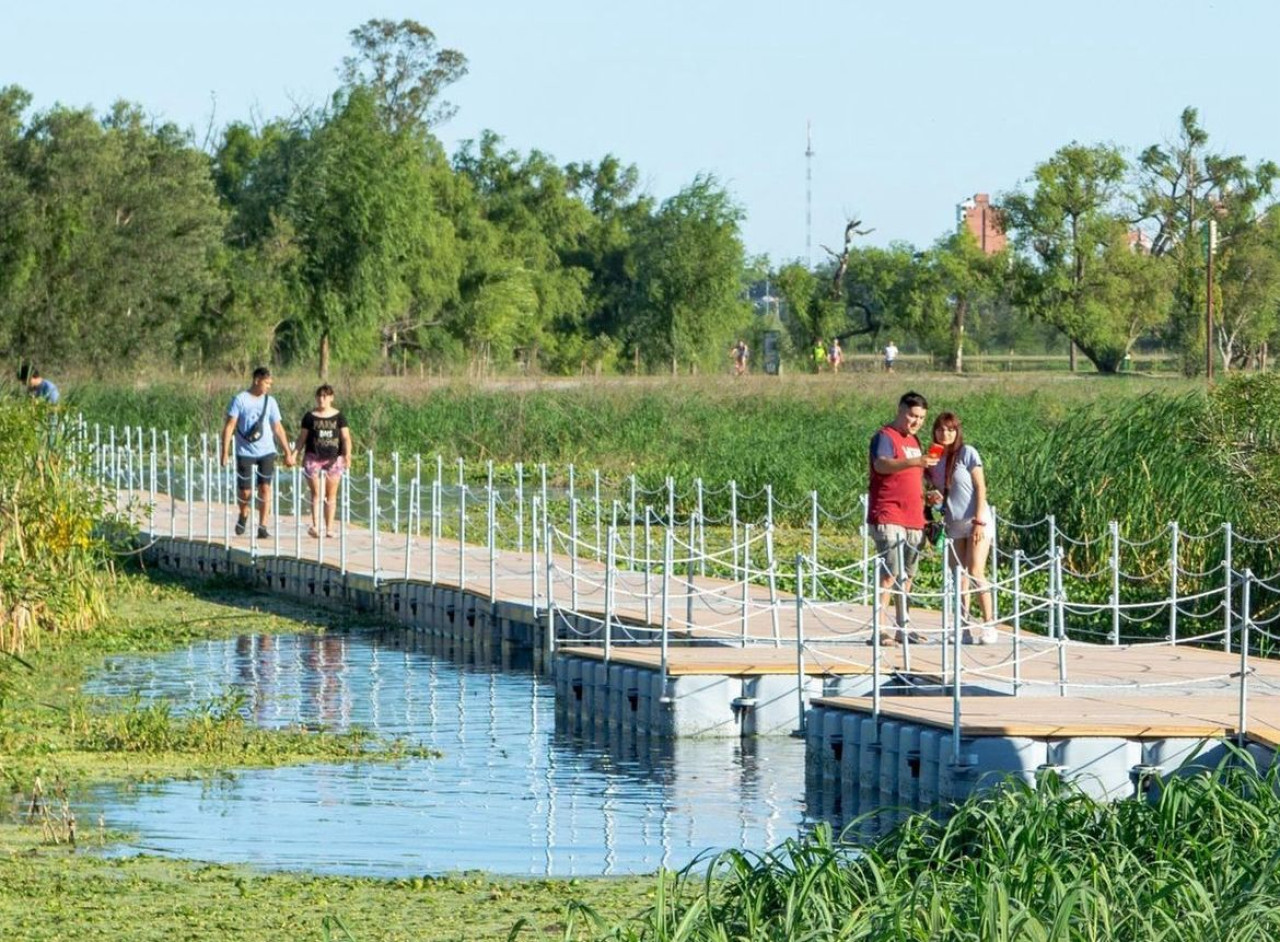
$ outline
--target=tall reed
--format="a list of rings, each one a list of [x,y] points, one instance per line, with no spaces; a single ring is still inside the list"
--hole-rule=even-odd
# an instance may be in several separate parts
[[[0,463],[0,649],[15,653],[38,643],[43,633],[82,630],[92,627],[104,614],[111,553],[101,526],[109,514],[101,494],[95,492],[86,478],[78,474],[58,417],[40,403],[0,403],[0,440],[6,443],[6,460]]]
[[[998,792],[972,798],[945,820],[917,814],[875,845],[860,849],[837,842],[825,827],[763,855],[734,850],[682,871],[673,890],[660,878],[651,909],[600,938],[653,942],[801,940],[1139,940],[1273,939],[1280,930],[1280,801],[1275,773],[1260,777],[1251,767],[1225,766],[1212,773],[1175,776],[1153,798],[1100,803],[1050,777],[1034,788],[1012,782]]]

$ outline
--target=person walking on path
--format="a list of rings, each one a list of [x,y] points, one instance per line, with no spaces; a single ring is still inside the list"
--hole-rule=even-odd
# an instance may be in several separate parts
[[[311,494],[311,524],[308,530],[309,537],[317,538],[321,537],[319,507],[323,490],[324,536],[334,536],[337,493],[343,473],[351,466],[352,444],[348,423],[344,414],[333,405],[335,392],[331,385],[325,384],[317,388],[315,395],[316,406],[303,415],[301,422],[301,429],[294,451],[303,456],[303,474],[307,479]]]
[[[821,373],[825,364],[827,363],[827,351],[823,342],[820,338],[814,341],[813,356],[815,373]]]
[[[883,351],[883,358],[884,368],[887,373],[894,373],[894,365],[898,355],[899,351],[891,338]]]
[[[220,464],[225,467],[235,458],[239,511],[235,531],[236,536],[244,535],[249,523],[251,493],[256,479],[259,520],[256,537],[263,539],[270,537],[271,488],[274,478],[277,441],[283,450],[286,466],[293,467],[294,454],[281,419],[278,403],[269,395],[273,380],[268,367],[259,367],[253,371],[251,388],[234,396],[228,407],[220,444]]]
[[[828,358],[833,373],[839,373],[843,360],[843,352],[840,343],[839,338],[833,338],[830,347]]]
[[[734,361],[734,376],[740,376],[745,375],[748,367],[749,353],[749,347],[740,337],[730,350]]]
[[[923,453],[917,435],[927,416],[927,401],[923,395],[910,390],[900,398],[896,418],[881,429],[871,438],[867,522],[879,557],[884,561],[880,582],[882,610],[886,610],[891,597],[895,605],[897,632],[881,636],[886,641],[905,640],[909,623],[907,601],[922,547],[925,520],[923,479],[925,471],[938,463],[938,459]]]
[[[55,405],[59,402],[60,394],[57,385],[42,377],[39,369],[32,364],[24,364],[18,368],[18,380],[23,383],[30,397]]]
[[[961,612],[962,621],[968,622],[969,582],[973,583],[982,617],[981,631],[976,634],[969,626],[964,629],[965,643],[992,644],[999,638],[994,625],[993,602],[984,573],[991,545],[992,514],[987,501],[985,475],[981,457],[975,448],[964,443],[960,419],[954,412],[942,412],[933,422],[932,441],[943,449],[942,457],[926,474],[932,489],[925,495],[928,502],[943,507],[943,517],[952,552],[946,563],[950,567],[960,566],[963,570],[961,596],[965,601],[965,611]]]

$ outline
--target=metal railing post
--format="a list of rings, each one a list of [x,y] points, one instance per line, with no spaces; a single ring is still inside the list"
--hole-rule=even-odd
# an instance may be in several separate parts
[[[398,451],[392,451],[392,465],[393,481],[392,486],[393,520],[392,533],[398,536],[401,511],[401,502],[400,498],[401,480],[400,455]]]
[[[1023,553],[1021,549],[1015,549],[1013,559],[1013,572],[1012,576],[1013,586],[1013,684],[1015,696],[1019,693],[1021,684],[1021,629],[1022,607],[1021,572]]]
[[[1224,572],[1224,617],[1223,648],[1225,652],[1230,653],[1231,649],[1232,617],[1233,543],[1233,536],[1232,525],[1229,521],[1224,524],[1224,558],[1223,562]]]
[[[1117,521],[1111,520],[1108,525],[1111,538],[1111,552],[1110,556],[1112,621],[1111,642],[1117,647],[1120,643],[1120,539]]]
[[[608,534],[608,544],[605,556],[606,562],[605,583],[604,628],[604,662],[608,663],[611,655],[612,635],[612,627],[614,612],[616,584],[616,576],[612,527]]]
[[[817,489],[811,491],[811,521],[810,558],[812,562],[810,569],[810,584],[809,591],[811,596],[816,598],[818,593],[817,588],[817,574],[819,555],[819,501]]]
[[[804,554],[797,554],[796,559],[797,578],[796,607],[797,702],[798,714],[798,731],[803,733],[806,727],[805,680],[806,676],[805,669],[803,632],[804,622]]]
[[[1178,601],[1179,579],[1179,543],[1180,529],[1177,521],[1172,521],[1169,525],[1171,537],[1169,568],[1170,577],[1169,638],[1171,645],[1176,645],[1178,641]]]
[[[961,654],[962,632],[962,620],[959,616],[963,603],[962,583],[964,576],[962,567],[958,564],[952,573],[953,609],[952,641],[953,647],[952,700],[953,715],[952,748],[953,763],[961,765],[961,735],[963,671]]]
[[[1251,569],[1246,569],[1243,575],[1241,595],[1241,619],[1240,660],[1239,715],[1237,735],[1241,746],[1243,746],[1247,732],[1248,718],[1247,711],[1249,663],[1248,665],[1250,640],[1251,618],[1251,586],[1253,575]]]
[[[745,647],[749,636],[749,618],[750,584],[747,571],[745,566],[742,573],[741,606],[741,646]],[[745,539],[749,542],[751,534],[751,524],[747,523],[744,527]]]

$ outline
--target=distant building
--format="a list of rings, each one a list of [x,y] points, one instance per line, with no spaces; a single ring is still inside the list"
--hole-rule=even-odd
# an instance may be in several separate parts
[[[974,236],[984,254],[991,255],[1001,252],[1006,248],[1007,242],[999,210],[990,204],[989,195],[985,193],[979,193],[957,205],[957,227],[967,227]]]
[[[1128,231],[1126,235],[1126,241],[1131,251],[1141,254],[1150,254],[1152,247],[1152,241],[1149,235],[1142,230],[1136,228]]]

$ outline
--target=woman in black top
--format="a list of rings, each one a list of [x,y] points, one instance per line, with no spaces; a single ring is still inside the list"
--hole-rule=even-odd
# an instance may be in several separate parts
[[[324,482],[324,509],[325,535],[333,536],[337,493],[342,475],[349,465],[352,451],[351,439],[346,417],[333,405],[334,391],[332,386],[325,384],[316,389],[316,407],[304,414],[295,451],[303,456],[303,472],[309,483],[312,498],[310,536],[316,538],[320,537],[318,510],[322,478]]]

